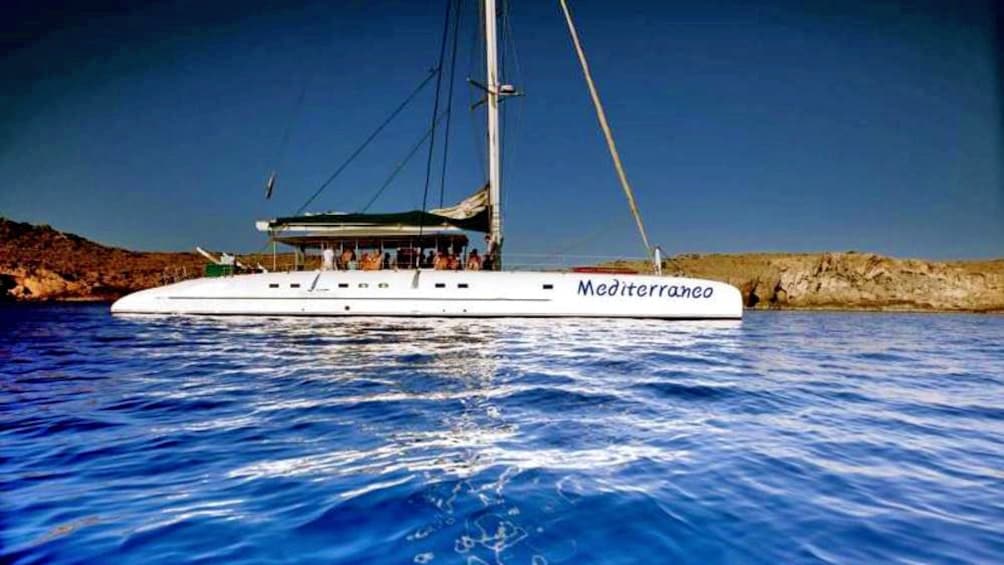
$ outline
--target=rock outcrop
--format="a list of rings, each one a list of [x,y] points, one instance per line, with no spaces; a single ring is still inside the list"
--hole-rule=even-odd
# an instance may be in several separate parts
[[[206,260],[194,253],[171,253],[137,252],[101,245],[73,234],[61,232],[44,225],[40,226],[15,222],[0,217],[0,299],[25,301],[48,300],[111,300],[130,292],[162,284],[172,277],[200,273]]]
[[[869,253],[844,252],[840,253],[797,254],[683,255],[666,260],[664,273],[727,281],[741,289],[748,308],[803,309],[861,309],[868,310],[1004,312],[1004,260],[935,262],[915,259],[897,259]]]

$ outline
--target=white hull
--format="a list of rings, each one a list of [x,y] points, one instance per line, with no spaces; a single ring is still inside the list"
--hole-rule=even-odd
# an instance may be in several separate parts
[[[419,270],[387,271],[324,271],[250,274],[228,277],[195,279],[133,293],[113,303],[112,313],[234,315],[392,316],[427,317],[597,317],[676,319],[738,319],[742,317],[742,298],[737,288],[721,282],[687,278],[635,275],[549,272],[484,272]]]

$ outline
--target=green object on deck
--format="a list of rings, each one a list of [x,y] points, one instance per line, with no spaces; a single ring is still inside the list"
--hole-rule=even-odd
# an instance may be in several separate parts
[[[234,267],[230,265],[206,264],[204,271],[204,277],[217,277],[232,276],[234,272]]]

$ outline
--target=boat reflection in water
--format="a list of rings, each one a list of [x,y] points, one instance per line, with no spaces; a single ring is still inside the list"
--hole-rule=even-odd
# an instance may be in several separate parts
[[[219,331],[260,334],[274,351],[275,370],[266,388],[284,388],[284,394],[260,394],[248,408],[255,418],[303,431],[301,444],[238,466],[227,473],[228,480],[249,481],[300,479],[328,484],[337,493],[317,501],[302,529],[335,534],[343,519],[380,520],[380,511],[397,513],[405,539],[414,544],[419,562],[445,548],[492,563],[503,557],[540,561],[575,553],[575,536],[552,536],[550,529],[580,500],[617,492],[645,493],[646,481],[618,479],[619,471],[637,465],[666,465],[686,458],[688,451],[671,441],[653,440],[652,433],[671,434],[674,428],[694,425],[663,418],[630,392],[657,378],[659,355],[672,356],[683,350],[690,360],[738,352],[741,323],[724,321],[677,324],[623,320],[597,324],[584,320],[482,320],[362,319],[320,326],[313,320],[242,318],[183,318],[186,324]]]

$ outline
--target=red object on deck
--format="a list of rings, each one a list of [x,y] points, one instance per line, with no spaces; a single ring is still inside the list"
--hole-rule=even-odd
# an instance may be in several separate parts
[[[581,267],[573,267],[571,272],[580,273],[614,274],[638,274],[638,271],[623,267],[603,267],[583,266]]]

